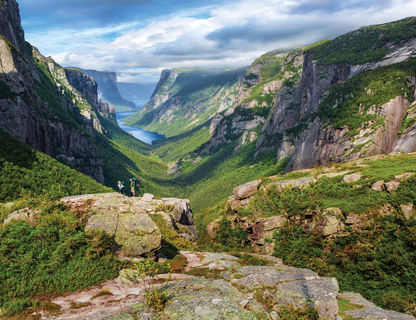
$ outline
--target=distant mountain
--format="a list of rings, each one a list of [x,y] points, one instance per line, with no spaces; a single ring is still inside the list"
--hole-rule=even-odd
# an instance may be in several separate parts
[[[91,70],[82,70],[86,73],[95,79],[98,84],[98,90],[100,98],[109,104],[114,106],[116,112],[121,112],[136,111],[136,105],[131,101],[129,101],[123,98],[118,89],[117,82],[117,75],[115,72],[111,72]]]
[[[238,90],[240,81],[245,73],[245,68],[232,70],[226,69],[215,69],[211,70],[199,69],[182,69],[163,70],[159,81],[149,102],[139,111],[126,119],[126,124],[139,127],[165,135],[168,137],[177,135],[186,132],[204,124],[209,121],[217,114],[228,109],[237,103]]]
[[[117,82],[118,89],[122,97],[126,99],[135,103],[137,107],[143,106],[151,97],[154,90],[156,86],[156,83],[133,83]]]

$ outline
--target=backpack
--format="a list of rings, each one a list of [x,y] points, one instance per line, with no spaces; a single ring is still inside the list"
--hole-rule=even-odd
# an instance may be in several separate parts
[[[136,187],[139,187],[139,184],[137,179],[133,177],[132,179],[134,182]]]

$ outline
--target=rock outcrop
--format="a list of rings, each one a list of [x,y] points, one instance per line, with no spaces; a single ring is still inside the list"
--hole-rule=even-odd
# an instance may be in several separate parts
[[[106,194],[97,194],[67,197],[60,200],[74,209],[81,208],[88,211],[91,215],[88,220],[85,230],[101,230],[113,236],[120,247],[120,253],[124,256],[139,256],[156,252],[161,246],[162,235],[160,229],[152,220],[152,215],[160,215],[165,219],[168,226],[177,229],[182,226],[184,232],[178,235],[194,241],[198,238],[193,221],[193,214],[188,200],[169,198],[155,199],[152,195],[148,194],[142,198],[130,198],[118,193],[110,193]]]

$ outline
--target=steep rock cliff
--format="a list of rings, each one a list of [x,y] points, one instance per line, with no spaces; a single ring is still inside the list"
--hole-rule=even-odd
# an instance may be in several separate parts
[[[273,111],[267,120],[257,143],[257,154],[270,151],[277,151],[277,161],[291,156],[287,170],[301,169],[331,162],[343,162],[365,156],[401,151],[410,152],[415,150],[413,118],[414,114],[407,111],[415,98],[414,67],[415,62],[412,55],[416,48],[416,19],[411,18],[379,26],[366,27],[333,40],[315,45],[302,51],[303,64],[299,81],[278,91]]]
[[[117,112],[126,112],[135,111],[136,107],[134,103],[126,100],[121,96],[117,86],[117,74],[114,72],[110,72],[90,70],[82,70],[96,81],[98,85],[98,90],[99,98],[104,101],[113,106]]]
[[[80,70],[72,68],[66,68],[65,73],[69,83],[85,97],[91,105],[95,107],[100,114],[114,123],[116,123],[116,119],[115,110],[114,106],[100,100],[98,92],[98,85],[96,81],[92,77],[85,73]]]
[[[189,131],[203,125],[212,119],[215,115],[224,111],[235,105],[240,92],[241,84],[241,80],[245,69],[229,70],[217,69],[213,70],[193,69],[174,69],[172,70],[163,70],[160,79],[150,100],[144,107],[135,114],[126,119],[126,124],[136,126],[163,134],[169,137],[178,135]]]
[[[21,27],[18,6],[15,0],[5,0],[0,7],[0,23],[2,27],[0,31],[0,84],[1,88],[0,103],[0,128],[9,134],[47,154],[94,178],[98,181],[103,182],[104,178],[102,166],[103,161],[94,141],[95,130],[102,131],[102,127],[95,113],[94,109],[82,95],[74,88],[67,81],[64,69],[58,65],[50,58],[44,57],[28,43],[24,41],[24,33]]]

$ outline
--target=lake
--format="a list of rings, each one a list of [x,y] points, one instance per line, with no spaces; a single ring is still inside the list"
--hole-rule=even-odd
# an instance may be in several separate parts
[[[130,115],[134,113],[135,112],[123,112],[121,113],[116,113],[116,116],[117,122],[120,128],[127,132],[131,134],[136,138],[148,144],[152,144],[152,142],[158,140],[163,139],[166,137],[165,136],[157,134],[157,133],[144,130],[140,128],[132,127],[124,125],[123,119]]]

